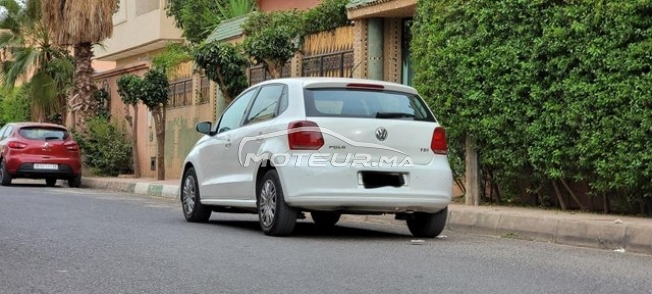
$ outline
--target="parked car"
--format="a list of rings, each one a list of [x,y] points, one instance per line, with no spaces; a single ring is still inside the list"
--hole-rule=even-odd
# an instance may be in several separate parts
[[[208,222],[212,212],[258,213],[261,229],[266,235],[281,236],[292,234],[296,221],[308,212],[319,227],[335,226],[342,214],[394,214],[396,219],[405,220],[411,233],[416,237],[433,238],[441,233],[447,220],[447,210],[452,197],[453,179],[448,159],[446,133],[417,91],[413,87],[387,82],[342,78],[289,78],[266,81],[248,88],[227,107],[216,124],[202,122],[196,125],[197,132],[205,135],[194,146],[185,160],[181,181],[180,198],[185,219],[190,222]]]
[[[23,122],[19,123],[9,123],[0,129],[0,185],[5,186],[11,185],[12,180],[19,178],[45,179],[47,186],[55,186],[58,179],[67,180],[70,187],[79,187],[81,183],[81,160],[80,149],[67,129],[63,126],[55,124],[32,122]]]

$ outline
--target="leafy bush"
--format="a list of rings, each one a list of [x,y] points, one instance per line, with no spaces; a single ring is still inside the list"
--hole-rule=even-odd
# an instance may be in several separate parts
[[[306,12],[304,16],[305,25],[303,34],[305,35],[334,30],[339,27],[350,25],[351,21],[348,19],[346,6],[350,0],[324,0],[317,6]]]
[[[31,103],[29,95],[30,91],[27,87],[17,87],[10,90],[4,89],[0,92],[0,126],[10,122],[28,121],[31,120]]]
[[[197,47],[194,54],[196,64],[204,70],[208,79],[218,84],[221,92],[226,101],[230,102],[233,99],[248,87],[246,72],[249,62],[242,51],[241,47],[228,43],[213,41],[214,42],[204,43]]]
[[[87,130],[84,134],[73,131],[74,136],[81,148],[85,164],[92,169],[95,174],[106,176],[116,176],[123,173],[130,173],[132,164],[132,147],[125,131],[119,126],[102,117],[93,117],[87,123]]]
[[[192,61],[191,51],[191,47],[183,44],[175,43],[169,43],[166,47],[162,52],[158,54],[153,58],[152,63],[153,68],[156,68],[173,77],[175,73],[174,70],[177,66],[185,62]]]
[[[121,96],[122,103],[129,105],[134,105],[138,104],[142,91],[142,79],[136,75],[130,74],[126,74],[119,77],[116,82],[118,87],[117,93]]]
[[[577,186],[589,186],[588,195],[598,195],[628,204],[623,209],[648,210],[652,194],[652,155],[648,143],[652,134],[652,77],[649,53],[652,48],[652,20],[649,16],[652,6],[648,1],[584,0],[571,1],[478,0],[419,1],[413,29],[413,49],[417,88],[424,94],[442,122],[447,125],[453,158],[461,160],[465,135],[472,135],[477,142],[483,170],[490,171],[503,192],[518,195],[559,186],[563,190],[567,182],[575,181]]]
[[[302,12],[298,11],[274,11],[272,12],[254,12],[248,17],[246,22],[243,26],[243,32],[246,36],[243,44],[245,52],[254,59],[257,64],[263,64],[267,71],[275,78],[280,78],[285,64],[302,48],[302,42],[304,25]]]

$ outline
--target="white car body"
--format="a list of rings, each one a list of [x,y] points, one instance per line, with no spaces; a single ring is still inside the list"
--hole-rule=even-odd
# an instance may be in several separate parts
[[[184,174],[192,166],[196,175],[200,204],[217,211],[233,209],[257,212],[257,189],[260,179],[268,169],[275,169],[279,178],[284,200],[287,205],[300,211],[330,211],[339,213],[372,214],[437,213],[447,208],[452,198],[453,178],[446,151],[445,133],[430,110],[414,88],[388,82],[341,78],[289,78],[262,82],[247,89],[229,105],[216,125],[199,140],[185,159]],[[291,150],[288,132],[289,125],[298,121],[308,121],[316,123],[317,130],[321,130],[322,146],[310,140],[313,150]],[[382,107],[390,109],[415,109],[423,120],[399,117],[382,118],[370,117],[355,117],[362,113],[370,113],[370,107]],[[269,162],[244,165],[243,159],[248,155],[254,157],[269,155],[282,154],[289,156],[289,164],[282,165]],[[372,166],[342,164],[345,154],[369,154]],[[320,163],[316,168],[307,156],[314,153],[329,154],[338,153],[338,159]],[[254,122],[247,122],[248,117],[270,105],[268,118]],[[308,138],[318,140],[316,133],[295,133],[297,140]],[[387,177],[362,177],[363,172],[382,172]],[[406,165],[388,164],[386,160],[391,158]],[[298,154],[305,154],[301,164],[296,164]],[[377,182],[375,187],[364,187],[367,182]],[[384,141],[377,138],[376,131],[385,136]],[[383,182],[394,182],[394,186],[382,186]],[[396,103],[391,108],[387,103]],[[226,126],[229,130],[221,131]]]

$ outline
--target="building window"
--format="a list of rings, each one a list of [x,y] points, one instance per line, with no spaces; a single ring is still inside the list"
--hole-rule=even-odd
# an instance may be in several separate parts
[[[185,80],[177,81],[170,83],[169,94],[168,107],[179,107],[193,104],[192,103],[192,80],[190,79]]]

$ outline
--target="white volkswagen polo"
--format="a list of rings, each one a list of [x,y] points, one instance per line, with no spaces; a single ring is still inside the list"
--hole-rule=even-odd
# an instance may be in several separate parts
[[[451,201],[453,180],[448,158],[445,131],[414,88],[394,83],[359,79],[335,78],[290,78],[265,81],[247,89],[229,105],[215,124],[204,122],[197,124],[196,130],[204,135],[191,150],[184,163],[180,198],[185,218],[191,222],[207,222],[213,212],[257,213],[263,233],[273,236],[291,235],[297,221],[307,212],[319,227],[335,226],[342,214],[394,214],[397,219],[405,220],[410,231],[416,237],[433,238],[441,233],[447,220],[447,208]]]

